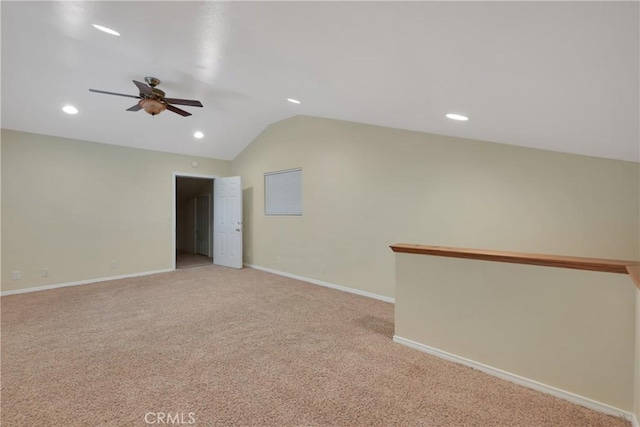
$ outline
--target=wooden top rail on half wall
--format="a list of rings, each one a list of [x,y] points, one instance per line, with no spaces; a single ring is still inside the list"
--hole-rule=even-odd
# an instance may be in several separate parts
[[[414,244],[398,243],[390,246],[394,252],[460,258],[533,265],[574,269],[596,271],[623,274],[628,274],[640,290],[640,262],[636,261],[612,260],[606,259],[575,257],[553,255],[510,252],[486,250],[418,245]]]

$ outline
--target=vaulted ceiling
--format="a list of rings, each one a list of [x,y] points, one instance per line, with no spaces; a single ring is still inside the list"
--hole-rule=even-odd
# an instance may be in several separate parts
[[[2,36],[2,127],[6,128],[112,144],[231,160],[271,123],[301,114],[639,162],[639,2],[17,2],[1,1]],[[154,117],[142,112],[126,112],[137,100],[88,92],[89,88],[139,95],[131,80],[144,81],[145,76],[158,77],[167,97],[199,99],[205,108],[183,107],[194,115],[185,118],[168,111]],[[445,113],[465,114],[471,119],[463,123],[446,119]],[[92,23],[112,28],[122,34],[116,37],[96,30]],[[67,116],[60,108],[71,103],[80,113]],[[198,130],[206,136],[198,140],[192,136]],[[287,98],[298,99],[300,104],[287,103]]]

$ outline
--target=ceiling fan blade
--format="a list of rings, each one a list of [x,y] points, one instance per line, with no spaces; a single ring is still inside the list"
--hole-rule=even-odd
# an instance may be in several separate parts
[[[153,93],[150,86],[149,86],[144,83],[143,83],[133,80],[133,83],[139,88],[141,95],[142,93],[146,95],[153,96]]]
[[[168,110],[169,110],[186,117],[192,115],[192,114],[186,111],[180,109],[169,104],[166,104],[167,111]]]
[[[140,99],[140,96],[136,96],[132,95],[117,93],[105,91],[92,89],[89,89],[89,91],[93,92],[106,94],[113,95],[128,97],[133,98]]]
[[[143,108],[139,105],[141,104],[137,104],[127,109],[127,111],[138,111]]]
[[[200,107],[204,107],[200,101],[194,100],[179,99],[173,98],[166,98],[163,100],[170,104],[184,105]]]

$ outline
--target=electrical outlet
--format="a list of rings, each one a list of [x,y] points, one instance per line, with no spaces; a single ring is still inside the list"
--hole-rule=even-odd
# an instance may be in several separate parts
[[[41,271],[41,277],[48,277],[49,275],[49,269],[47,268],[43,268]]]
[[[119,267],[119,262],[117,260],[113,260],[111,263],[111,269],[118,269]]]
[[[12,274],[12,279],[15,280],[21,280],[21,271],[13,271]]]

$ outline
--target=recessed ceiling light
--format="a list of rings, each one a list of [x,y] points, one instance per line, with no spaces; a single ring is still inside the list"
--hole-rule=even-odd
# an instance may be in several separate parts
[[[116,31],[106,27],[95,24],[92,24],[94,28],[95,28],[106,33],[117,36],[121,36],[119,35],[121,34]]]
[[[469,118],[465,116],[457,114],[449,113],[450,114],[446,114],[446,117],[453,120],[464,121],[470,120],[469,119]]]
[[[73,114],[77,114],[78,112],[77,108],[74,107],[70,105],[66,105],[68,106],[64,106],[62,109],[65,113],[73,115]]]
[[[295,104],[299,104],[301,103],[300,101],[295,99],[287,98],[287,101]]]
[[[198,131],[194,133],[194,137],[198,139],[202,139],[204,136],[204,134],[202,132]]]

